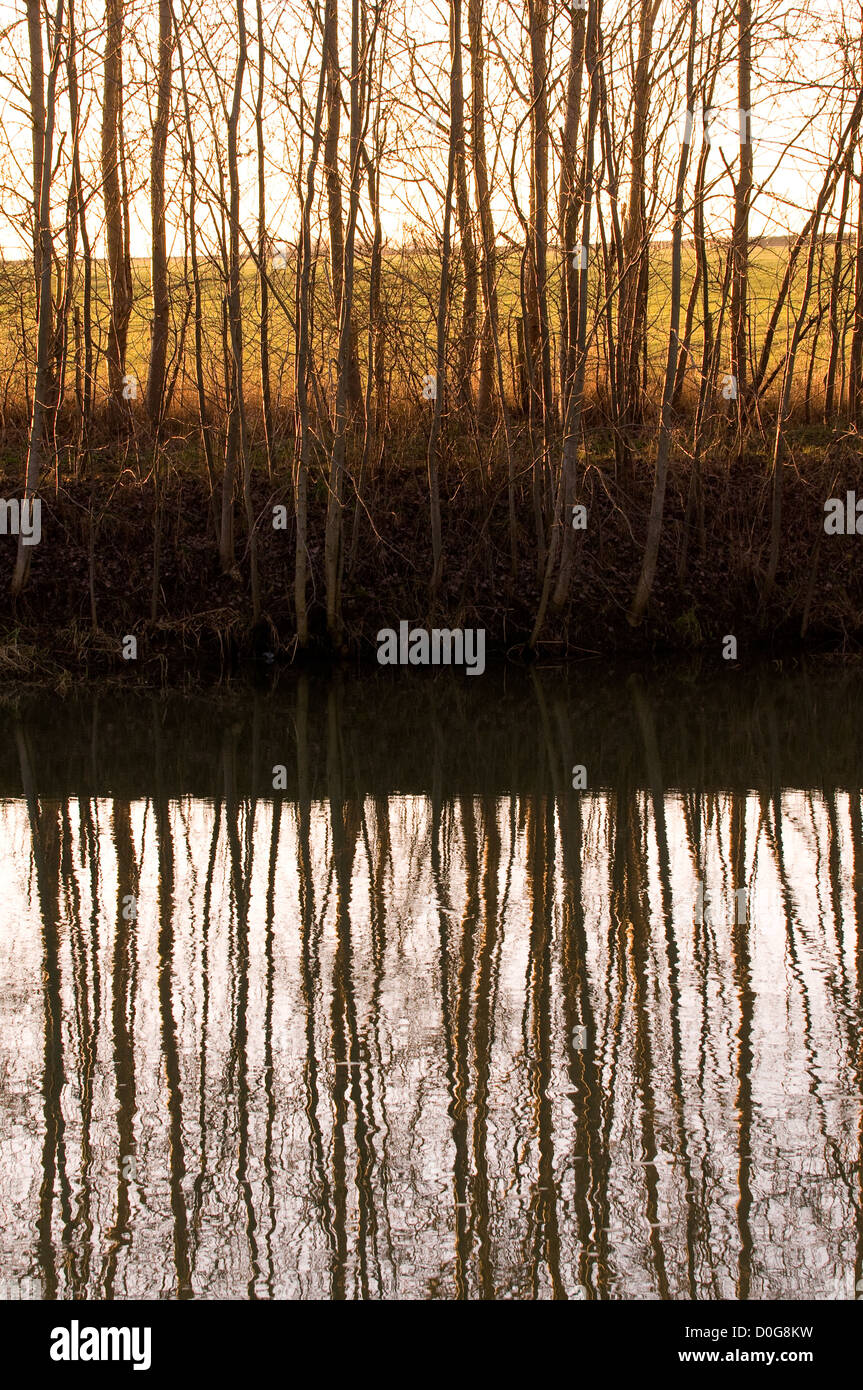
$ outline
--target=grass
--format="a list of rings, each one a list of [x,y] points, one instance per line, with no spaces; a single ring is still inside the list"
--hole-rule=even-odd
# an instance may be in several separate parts
[[[422,375],[434,366],[438,262],[424,252],[395,247],[385,254],[382,284],[386,370],[391,402],[418,401]],[[31,262],[4,261],[0,267],[0,423],[31,391],[35,345],[35,298]],[[295,273],[290,267],[271,270],[269,345],[273,405],[286,404],[291,400],[294,368],[293,298]],[[787,262],[787,246],[763,245],[752,250],[749,287],[750,335],[755,355],[759,352]],[[658,394],[664,366],[669,319],[670,246],[661,242],[652,248],[647,343],[647,371]],[[202,262],[204,374],[208,397],[217,407],[225,397],[221,342],[223,283],[216,263]],[[182,261],[171,261],[172,353],[177,354],[185,318],[187,328],[173,404],[193,402],[195,391],[190,289]],[[127,367],[143,387],[148,363],[151,305],[148,261],[137,259],[132,262],[133,304],[128,333]],[[260,295],[254,263],[246,261],[241,278],[246,389],[250,403],[260,398]],[[314,344],[323,390],[327,393],[337,347],[328,265],[322,253],[316,269]],[[520,257],[512,252],[501,259],[499,284],[500,316],[511,390],[515,393],[516,320],[520,313],[518,286]],[[104,262],[94,263],[93,316],[96,351],[96,400],[105,392],[109,305],[108,281]],[[366,366],[370,255],[363,251],[358,255],[355,310],[361,370]],[[772,365],[782,360],[787,328],[799,304],[803,268],[801,264],[773,349]],[[711,300],[718,310],[726,249],[716,244],[710,251]],[[601,388],[605,347],[603,325],[599,323],[587,379]],[[816,396],[827,364],[829,349],[826,318],[818,338],[815,379]],[[549,286],[552,334],[558,337],[559,266],[553,259]],[[682,305],[685,312],[695,272],[694,247],[684,246]],[[603,307],[601,275],[591,275],[591,325]],[[691,348],[697,363],[702,345],[698,297]],[[67,387],[75,386],[75,342],[70,343]],[[457,322],[461,285],[457,266],[451,313]],[[827,248],[821,295],[827,298],[832,252]],[[797,368],[801,378],[807,370],[810,346],[808,338]],[[852,287],[846,280],[843,311],[850,314]],[[84,295],[79,272],[76,301],[80,309]],[[601,253],[594,248],[592,265]]]

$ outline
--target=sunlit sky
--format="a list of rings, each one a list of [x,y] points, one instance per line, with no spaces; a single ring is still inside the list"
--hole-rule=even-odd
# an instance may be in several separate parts
[[[840,17],[857,40],[859,72],[860,6],[835,0],[812,0],[804,5],[756,0],[752,120],[756,190],[752,221],[754,235],[781,235],[802,225],[823,177],[823,156],[838,125],[840,54],[836,39]],[[449,69],[447,9],[430,1],[394,0],[377,40],[374,90],[381,90],[383,161],[381,192],[383,232],[390,241],[427,235],[438,225],[445,174]],[[291,242],[296,234],[298,74],[304,65],[303,93],[313,105],[319,67],[318,36],[309,55],[308,13],[301,4],[264,1],[264,105],[266,137],[267,216],[271,238]],[[522,5],[493,0],[486,6],[487,130],[495,224],[501,239],[523,239],[512,188],[524,213],[529,206],[527,138],[528,47]],[[183,57],[191,101],[199,179],[199,224],[203,250],[216,248],[218,191],[212,121],[224,152],[224,116],[236,55],[236,15],[229,7],[217,13],[199,0],[187,0]],[[29,112],[29,60],[24,5],[0,2],[0,180],[0,253],[9,258],[27,254],[32,163]],[[149,157],[156,23],[156,0],[134,0],[127,6],[125,131],[132,204],[130,239],[133,256],[149,255]],[[658,160],[658,236],[668,233],[667,209],[683,128],[686,7],[677,0],[664,0],[656,23],[652,135],[665,128]],[[99,154],[104,42],[102,6],[75,5],[83,120],[81,152],[91,238],[97,255],[102,253]],[[738,153],[735,28],[729,25],[714,95],[707,214],[709,234],[725,236],[730,225],[732,180]],[[632,29],[625,4],[606,4],[603,15],[613,130],[625,133]],[[258,216],[252,106],[258,86],[255,6],[246,1],[250,44],[241,139],[242,222],[253,240]],[[183,254],[183,214],[189,198],[182,175],[183,110],[176,53],[167,165],[170,252]],[[569,15],[554,6],[549,36],[552,145],[559,140],[569,43]],[[62,73],[58,115],[59,160],[53,200],[55,229],[62,232],[71,145],[65,77]],[[724,7],[704,7],[696,76],[703,70],[711,23]],[[345,74],[349,63],[349,15],[341,5],[340,60]],[[365,179],[360,212],[360,234],[372,232]],[[618,152],[624,196],[630,150],[624,137]],[[703,137],[699,95],[692,148],[696,157]],[[348,112],[343,108],[341,157],[346,178]],[[469,104],[470,67],[465,14],[465,90]],[[552,151],[551,188],[556,202],[559,162]],[[553,201],[549,221],[552,240],[557,219]]]

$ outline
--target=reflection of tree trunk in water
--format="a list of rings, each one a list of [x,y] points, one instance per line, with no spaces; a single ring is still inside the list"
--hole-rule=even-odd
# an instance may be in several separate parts
[[[246,1237],[249,1251],[250,1271],[246,1294],[251,1300],[257,1297],[256,1285],[260,1272],[256,1233],[257,1222],[248,1171],[249,1149],[248,1022],[249,987],[249,916],[253,853],[252,829],[255,816],[255,802],[246,808],[246,837],[245,854],[240,840],[239,825],[240,809],[236,793],[236,738],[226,732],[223,747],[224,790],[227,840],[230,856],[232,889],[236,910],[236,953],[232,962],[231,975],[237,987],[232,1010],[228,1082],[237,1099],[237,1154],[236,1177],[246,1214]]]
[[[785,863],[782,818],[781,792],[777,791],[772,798],[773,829],[771,833],[768,820],[767,840],[772,852],[781,890],[787,952],[790,971],[799,989],[803,1024],[803,1040],[806,1057],[806,1069],[810,1082],[809,1091],[815,1102],[819,1116],[819,1130],[826,1143],[828,1138],[828,1123],[825,1111],[818,1072],[816,1051],[813,1041],[812,1012],[808,990],[801,965],[793,923],[795,918],[793,895]]]
[[[450,967],[449,896],[442,872],[441,840],[445,833],[446,813],[453,808],[442,802],[440,780],[440,759],[435,757],[431,788],[430,870],[438,907],[439,965],[441,996],[441,1027],[445,1070],[449,1099],[447,1107],[452,1123],[454,1141],[457,1121],[458,1071],[458,1051],[456,1035],[459,1001],[453,1000],[450,983]],[[466,1259],[464,1223],[460,1222],[458,1206],[456,1212],[456,1258],[454,1270],[456,1297],[465,1298],[463,1272]],[[460,1173],[465,1170],[460,1166],[457,1148],[452,1177],[456,1203],[464,1201],[464,1194],[459,1191]]]
[[[714,1258],[708,1194],[712,1187],[711,1138],[707,1119],[706,1091],[710,1009],[708,988],[711,960],[718,961],[715,935],[706,914],[702,914],[703,921],[693,919],[693,967],[697,981],[701,1013],[697,1047],[697,1102],[693,1111],[701,1122],[701,1158],[698,1168],[699,1179],[697,1208],[702,1250],[710,1270],[710,1297],[717,1300],[721,1297]],[[704,856],[701,833],[704,797],[700,773],[694,789],[683,797],[683,812],[686,840],[694,878],[703,878]],[[691,1185],[695,1192],[695,1178]]]
[[[852,789],[848,792],[854,874],[854,898],[856,933],[855,966],[856,994],[854,1020],[851,1031],[853,1056],[852,1064],[856,1078],[858,1096],[863,1096],[863,987],[863,822],[861,818],[860,791]],[[854,1287],[856,1292],[863,1277],[863,1102],[858,1111],[856,1168],[857,1190],[854,1199],[856,1234],[854,1275]]]
[[[136,929],[124,912],[129,910],[128,897],[138,898],[139,882],[131,825],[130,802],[114,799],[112,811],[113,842],[117,867],[116,915],[112,969],[112,1047],[114,1063],[118,1149],[116,1215],[108,1234],[109,1248],[104,1262],[100,1297],[113,1300],[118,1255],[130,1238],[130,1211],[129,1180],[138,1181],[135,1171],[129,1172],[126,1160],[136,1153],[134,1123],[136,1108],[136,1090],[134,1044],[136,953]]]
[[[368,1012],[367,1054],[369,1067],[382,1077],[388,1064],[381,1045],[381,1027],[384,1015],[382,996],[387,947],[387,893],[385,885],[388,870],[393,871],[389,821],[389,808],[386,795],[375,796],[375,837],[374,850],[370,839],[366,807],[360,791],[360,777],[355,772],[356,798],[360,813],[360,830],[365,850],[369,880],[369,907],[372,963]],[[380,1113],[375,1128],[380,1135],[377,1162],[383,1174],[388,1171],[387,1136],[391,1128],[386,1107],[386,1087],[379,1088]],[[395,1253],[391,1242],[389,1213],[386,1205],[387,1187],[383,1184],[380,1201],[380,1225],[391,1267],[395,1262]],[[377,1227],[378,1217],[373,1205],[373,1195],[370,1191],[374,1219]],[[379,1287],[384,1290],[377,1256]],[[368,1144],[372,1149],[374,1139],[371,1131]]]
[[[844,921],[841,898],[841,864],[835,788],[824,785],[818,795],[808,791],[806,797],[816,861],[817,908],[819,920],[824,926],[826,947],[828,930],[830,934],[829,947],[832,957],[830,974],[825,977],[824,984],[834,1010],[834,1024],[840,1045],[844,1047],[848,1040],[847,1031],[848,1023],[853,1017],[853,1006],[843,948]],[[816,795],[827,820],[826,851],[822,845],[817,816]],[[829,906],[825,905],[822,896],[822,886],[829,897]],[[826,882],[824,867],[827,863]]]
[[[39,1213],[35,1223],[36,1237],[36,1256],[43,1278],[42,1299],[53,1300],[59,1296],[59,1281],[53,1237],[53,1213],[55,1186],[58,1190],[64,1244],[69,1241],[71,1233],[71,1188],[66,1172],[65,1125],[61,1102],[64,1083],[62,1020],[63,1010],[60,962],[59,905],[59,829],[56,809],[39,808],[27,736],[16,721],[15,732],[24,795],[27,807],[42,929],[42,999],[44,1034],[44,1055],[42,1088],[44,1135],[42,1149]]]
[[[358,1059],[345,1023],[345,937],[350,925],[343,923],[342,870],[345,853],[345,831],[342,822],[342,806],[339,792],[333,789],[329,766],[330,798],[333,868],[337,876],[336,955],[333,970],[333,989],[331,1007],[331,1031],[332,1053],[335,1064],[332,1092],[333,1123],[332,1138],[333,1198],[333,1225],[335,1241],[331,1271],[330,1298],[343,1300],[347,1297],[346,1274],[348,1252],[347,1237],[348,1206],[347,1197],[347,1148],[346,1137],[350,1075]],[[333,750],[328,746],[328,761],[331,765]]]
[[[184,1147],[182,1097],[179,1054],[173,1010],[173,902],[174,880],[173,847],[168,800],[164,788],[161,740],[157,711],[154,705],[154,739],[156,795],[154,799],[155,829],[159,869],[158,892],[159,927],[158,944],[158,986],[162,1049],[165,1065],[170,1142],[170,1182],[176,1288],[175,1296],[180,1299],[189,1298],[191,1290],[187,1217],[183,1184],[186,1173]]]
[[[574,1122],[572,1153],[574,1161],[572,1211],[575,1223],[570,1238],[580,1251],[574,1282],[589,1289],[589,1263],[595,1264],[596,1293],[600,1298],[608,1293],[609,1152],[599,1144],[602,1104],[602,1079],[598,1062],[597,1024],[590,993],[587,965],[587,941],[582,886],[583,831],[581,794],[573,794],[560,772],[573,766],[575,756],[566,706],[560,695],[554,701],[556,741],[546,716],[542,692],[537,682],[560,826],[562,853],[562,976],[565,1046]],[[575,1046],[574,1031],[578,1026],[586,1029],[586,1047]],[[598,1258],[593,1262],[587,1260],[587,1246],[592,1230]]]
[[[478,939],[475,993],[474,1046],[475,1090],[472,1147],[473,1167],[476,1175],[473,1202],[473,1219],[477,1234],[478,1286],[481,1299],[494,1299],[495,1289],[489,1226],[489,1181],[487,1152],[491,1057],[494,1035],[495,1002],[497,998],[502,938],[499,928],[498,883],[500,864],[500,836],[497,818],[498,808],[494,798],[486,797],[482,804],[483,833],[485,852],[481,883],[481,908]]]
[[[603,1101],[601,1112],[603,1121],[599,1150],[606,1167],[605,1183],[602,1190],[607,1200],[611,1165],[611,1139],[614,1120],[614,1102],[620,1070],[627,987],[624,933],[622,927],[627,919],[624,899],[625,885],[625,867],[621,847],[623,842],[621,814],[624,798],[622,793],[612,790],[607,797],[606,821],[608,838],[609,918],[606,947],[607,953],[607,968],[601,991],[597,990],[597,999],[602,1001],[606,1010],[605,1025],[608,1053],[607,1065],[597,1056],[598,1071],[605,1077]],[[599,1033],[597,1029],[596,1047],[598,1051]]]
[[[207,1114],[207,1075],[209,1008],[209,929],[215,868],[221,833],[222,801],[216,798],[215,803],[208,864],[205,878],[201,928],[201,981],[200,1034],[198,1048],[199,1085],[198,1098],[198,1124],[200,1139],[200,1166],[192,1187],[192,1208],[190,1224],[190,1262],[194,1267],[200,1240],[202,1211],[207,1173],[207,1140],[209,1129]]]
[[[469,1148],[471,987],[473,980],[475,937],[479,911],[479,868],[476,823],[472,798],[463,797],[460,804],[465,866],[465,902],[459,937],[454,999],[450,1015],[452,1034],[450,1049],[452,1066],[448,1073],[449,1102],[447,1108],[450,1117],[453,1146],[453,1184],[456,1238],[453,1276],[456,1298],[466,1299],[470,1294],[469,1264],[472,1244],[471,1231],[474,1215],[470,1171]]]
[[[678,1153],[683,1163],[684,1197],[687,1212],[686,1227],[688,1298],[696,1299],[696,1241],[703,1224],[704,1215],[693,1202],[691,1163],[686,1131],[681,1054],[679,956],[674,926],[669,850],[665,814],[665,790],[654,718],[648,694],[637,677],[631,677],[628,683],[643,744],[645,762],[653,807],[658,865],[665,933],[666,960],[670,1005],[671,1088]]]
[[[737,1221],[740,1240],[735,1297],[742,1301],[748,1300],[751,1280],[752,1239],[749,1221],[752,1199],[750,1183],[752,1108],[752,1068],[753,1060],[752,1039],[754,994],[751,983],[751,964],[749,946],[749,924],[733,921],[731,934],[733,979],[739,1006],[739,1026],[736,1034],[737,1042],[736,1067],[737,1086],[735,1104],[738,1120],[738,1188]],[[737,793],[731,793],[731,856],[734,887],[745,886],[745,867],[746,797]]]
[[[73,838],[68,801],[60,804],[60,882],[66,886],[69,899],[69,938],[72,978],[74,1028],[78,1054],[77,1086],[80,1093],[80,1156],[77,1186],[78,1200],[70,1231],[67,1264],[71,1298],[82,1298],[87,1292],[92,1225],[90,1208],[92,1151],[91,1138],[95,1059],[98,1040],[100,992],[96,946],[98,939],[99,887],[96,866],[98,856],[87,801],[79,797],[79,831],[85,863],[89,859],[91,874],[91,918],[88,928],[84,927],[81,895],[73,853]],[[79,1230],[82,1238],[76,1250],[75,1235]],[[91,978],[93,1006],[91,1010]]]
[[[849,1020],[853,1018],[853,1001],[846,966],[844,947],[845,921],[842,904],[842,871],[838,808],[838,792],[834,789],[830,792],[824,791],[823,799],[828,821],[828,850],[827,857],[829,889],[834,936],[833,940],[836,968],[840,982],[840,1015]],[[855,892],[859,888],[855,878]]]
[[[273,1139],[276,1115],[276,1104],[274,1080],[273,1037],[273,1015],[275,968],[274,957],[274,927],[276,888],[276,875],[281,825],[282,800],[277,795],[272,802],[272,819],[267,884],[265,935],[265,960],[266,966],[264,1024],[264,1085],[266,1101],[266,1114],[263,1163],[263,1179],[267,1195],[268,1228],[264,1234],[267,1260],[267,1296],[271,1299],[275,1297],[272,1238],[276,1227]]]
[[[533,1297],[539,1297],[539,1266],[544,1251],[553,1297],[557,1299],[564,1295],[560,1271],[560,1246],[555,1194],[553,1116],[549,1089],[552,1073],[551,1025],[551,950],[554,891],[553,876],[555,845],[553,804],[549,797],[536,795],[528,800],[526,833],[528,894],[530,899],[530,938],[525,1001],[525,1034],[529,1036],[533,1062],[531,1086],[538,1150],[537,1182],[531,1203],[531,1213],[537,1219],[531,1271]]]
[[[336,932],[331,1019],[335,1076],[333,1086],[333,1170],[335,1257],[333,1262],[331,1298],[345,1299],[347,1256],[347,1208],[346,1133],[349,1094],[355,1113],[356,1175],[358,1213],[357,1257],[361,1296],[369,1297],[368,1250],[375,1251],[377,1227],[370,1177],[373,1159],[362,1093],[362,1058],[354,994],[350,912],[352,872],[360,828],[357,801],[345,797],[341,726],[342,685],[336,680],[328,691],[327,775],[331,822],[333,866],[337,883]],[[371,1091],[372,1083],[366,1064],[366,1084]]]
[[[362,813],[362,824],[368,864],[370,895],[370,916],[373,958],[376,981],[382,974],[385,957],[387,938],[387,894],[385,885],[388,871],[393,875],[392,849],[389,818],[389,804],[386,795],[377,794],[374,799],[374,857],[368,835],[368,828],[364,807]],[[377,1021],[378,1009],[373,1006],[374,1017]]]
[[[643,847],[643,826],[636,792],[628,787],[622,797],[620,835],[623,839],[621,892],[622,922],[630,925],[628,948],[632,987],[632,1008],[635,1035],[633,1048],[636,1084],[641,1096],[641,1141],[645,1165],[646,1216],[650,1226],[650,1246],[660,1299],[667,1300],[670,1294],[658,1218],[659,1174],[655,1162],[658,1150],[656,1137],[653,1050],[649,1023],[651,930],[647,895],[648,877]]]
[[[309,1159],[313,1177],[309,1187],[320,1194],[319,1205],[320,1223],[334,1264],[337,1256],[336,1242],[331,1205],[331,1188],[324,1153],[323,1140],[319,1118],[318,1062],[315,1033],[315,1001],[320,970],[315,933],[314,874],[311,859],[311,803],[309,769],[309,679],[304,673],[297,682],[295,725],[297,748],[297,859],[301,960],[301,989],[305,1013],[305,1059],[304,1074],[306,1093],[305,1111],[309,1121]]]

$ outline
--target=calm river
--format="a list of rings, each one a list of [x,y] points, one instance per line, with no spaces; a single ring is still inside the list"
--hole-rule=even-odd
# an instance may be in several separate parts
[[[123,693],[4,697],[0,709],[0,1254],[5,1298],[308,1298],[851,1299],[863,1272],[863,829],[860,738],[863,676],[838,668],[611,676],[583,671],[306,677],[188,698]]]

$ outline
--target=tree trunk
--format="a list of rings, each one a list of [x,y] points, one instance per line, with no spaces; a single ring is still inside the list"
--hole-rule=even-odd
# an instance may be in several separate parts
[[[222,497],[222,518],[220,540],[220,561],[225,572],[234,566],[234,491],[237,469],[241,468],[245,495],[248,463],[245,434],[245,410],[243,394],[243,330],[240,293],[240,198],[238,152],[238,136],[243,84],[247,59],[247,38],[243,0],[236,0],[238,52],[234,78],[232,103],[227,120],[227,152],[229,191],[228,230],[228,288],[226,308],[229,350],[228,375],[228,415]],[[254,566],[254,528],[249,534]]]
[[[445,389],[447,307],[449,290],[452,208],[456,169],[456,139],[451,116],[448,151],[447,181],[445,195],[442,253],[436,325],[436,353],[435,392],[431,425],[427,451],[427,464],[430,504],[430,523],[432,547],[432,572],[430,582],[430,592],[433,597],[439,588],[443,573],[439,467],[439,439]],[[461,0],[450,0],[450,55],[461,43]],[[451,79],[450,100],[452,110],[453,94]]]
[[[529,644],[531,650],[535,649],[543,627],[558,558],[560,563],[553,599],[554,606],[562,606],[568,590],[571,571],[573,542],[572,529],[567,523],[577,484],[577,465],[587,357],[587,292],[589,269],[587,254],[582,253],[578,262],[578,322],[576,334],[576,361],[574,378],[566,399],[562,459],[540,601]],[[600,101],[600,79],[598,59],[598,35],[601,0],[590,0],[587,25],[586,54],[590,85],[590,95],[584,154],[583,205],[581,243],[586,251],[590,244],[594,173],[594,150]]]
[[[673,224],[671,294],[669,335],[654,483],[647,537],[640,575],[629,615],[629,623],[636,626],[641,620],[652,592],[659,552],[671,441],[671,414],[679,348],[682,263],[682,235],[684,215],[684,195],[694,120],[694,58],[697,21],[697,0],[689,0],[690,21],[686,76],[686,124],[679,158]]]
[[[830,423],[834,413],[836,371],[843,334],[840,322],[840,304],[842,277],[843,247],[853,171],[853,145],[846,160],[839,216],[835,238],[829,309],[830,352],[826,377],[824,416],[825,423]]]
[[[848,404],[851,423],[858,428],[863,418],[863,179],[858,184],[858,199],[855,256],[853,318],[853,323],[848,382]]]
[[[628,208],[623,234],[622,267],[618,317],[618,389],[620,397],[619,424],[624,432],[624,473],[628,476],[631,466],[627,431],[642,421],[641,365],[646,338],[647,296],[649,281],[649,236],[646,206],[646,159],[650,101],[650,76],[654,26],[661,0],[641,0],[638,50],[634,75],[631,172]]]
[[[341,106],[341,72],[339,60],[338,29],[338,0],[326,0],[324,28],[327,60],[327,124],[324,161],[327,195],[330,248],[330,261],[335,319],[337,325],[341,318],[345,253],[341,183],[338,159]],[[356,335],[351,322],[351,354],[349,364],[348,397],[351,414],[361,409],[362,395],[356,348]]]
[[[257,154],[258,194],[258,225],[257,245],[259,268],[260,317],[259,328],[261,397],[268,477],[272,477],[272,444],[273,432],[269,348],[269,286],[267,272],[268,246],[266,217],[263,112],[265,51],[263,25],[262,0],[256,0],[256,18],[258,73],[258,85],[255,108],[255,123]]]
[[[155,429],[160,424],[163,407],[170,313],[165,214],[165,165],[170,107],[173,44],[171,0],[158,0],[159,29],[156,112],[152,138],[150,180],[151,222],[151,286],[153,302],[148,378],[146,389],[146,407],[151,424]]]
[[[483,32],[483,0],[468,0],[468,27],[471,62],[471,142],[475,188],[478,209],[482,249],[480,270],[484,315],[480,341],[480,362],[477,407],[480,418],[487,417],[491,406],[496,351],[492,326],[492,316],[497,316],[496,255],[494,227],[490,195],[485,127],[485,54]]]
[[[189,255],[192,275],[195,375],[200,431],[209,481],[210,497],[210,516],[215,544],[219,543],[219,519],[216,508],[216,481],[214,451],[207,405],[203,361],[203,307],[197,238],[197,168],[194,136],[180,29],[175,19],[174,28],[183,103],[186,140],[185,161],[188,167],[189,189],[188,225],[189,229]]]
[[[464,277],[461,331],[458,352],[458,374],[457,389],[460,400],[467,409],[471,409],[473,402],[472,376],[477,340],[478,263],[472,225],[468,185],[465,142],[465,113],[462,46],[460,42],[451,52],[451,115],[452,137],[455,148],[455,188],[456,210]]]
[[[121,188],[121,160],[120,137],[123,97],[122,51],[124,17],[122,0],[105,0],[105,23],[106,28],[101,146],[103,195],[105,210],[105,232],[110,292],[110,317],[107,352],[109,400],[115,409],[122,407],[126,360],[127,335],[132,302],[132,292],[126,248],[127,238],[128,206]]]
[[[751,0],[739,0],[738,15],[738,103],[740,162],[739,175],[734,187],[734,215],[732,233],[731,323],[731,371],[736,381],[738,426],[742,426],[745,394],[748,387],[747,334],[748,269],[749,251],[749,216],[753,179],[753,162],[750,115],[751,99],[751,33],[752,27]]]
[[[353,309],[355,236],[359,207],[361,168],[360,152],[363,120],[362,83],[363,65],[367,58],[360,32],[362,0],[352,0],[351,21],[350,128],[350,177],[348,218],[344,246],[343,276],[339,333],[338,372],[335,429],[331,465],[325,540],[325,569],[328,634],[337,647],[341,644],[342,623],[341,608],[341,587],[343,564],[343,500],[348,417],[352,410],[350,379],[357,365],[352,330]]]
[[[510,414],[506,397],[500,336],[496,246],[489,183],[485,134],[485,60],[483,36],[483,0],[469,0],[468,23],[471,63],[471,108],[473,164],[482,243],[481,274],[485,315],[481,344],[478,410],[481,419],[490,410],[492,389],[491,370],[496,369],[501,416],[503,422],[507,460],[507,481],[511,572],[514,578],[517,570],[517,531],[515,505],[515,462],[511,435]]]
[[[32,151],[33,267],[37,304],[40,298],[41,272],[41,239],[40,216],[46,116],[45,107],[43,41],[41,19],[41,8],[39,0],[26,0],[30,64],[30,107],[32,130]]]
[[[45,439],[45,422],[52,405],[53,387],[52,279],[53,261],[53,240],[50,220],[57,77],[61,59],[64,12],[64,0],[58,0],[52,31],[49,35],[49,49],[51,57],[45,106],[42,111],[32,113],[41,121],[44,137],[40,149],[40,184],[37,223],[39,228],[39,305],[36,372],[23,502],[32,506],[40,485]],[[24,544],[24,527],[20,526],[16,558],[11,585],[11,594],[14,599],[22,592],[29,574],[33,546]],[[30,35],[38,40],[38,62],[41,66],[42,41],[40,21],[37,34]],[[39,84],[34,80],[30,91],[38,94]]]
[[[553,400],[547,286],[548,166],[549,151],[547,30],[549,25],[548,0],[528,0],[531,86],[531,212],[529,230],[529,259],[527,348],[534,363],[533,383],[543,421],[546,427],[552,419]]]
[[[572,8],[571,34],[565,117],[561,143],[560,203],[560,235],[562,266],[561,309],[560,384],[562,407],[565,416],[576,362],[580,266],[577,262],[578,223],[583,191],[579,186],[577,167],[577,142],[581,109],[582,74],[584,63],[586,24],[586,10]]]
[[[312,371],[312,259],[311,226],[316,170],[323,137],[323,113],[328,64],[326,43],[324,40],[305,189],[301,196],[301,240],[297,268],[297,347],[295,393],[297,419],[294,485],[296,524],[294,595],[298,646],[305,649],[309,639],[307,597],[308,557],[307,529],[308,521],[308,477],[312,446],[309,393]]]

